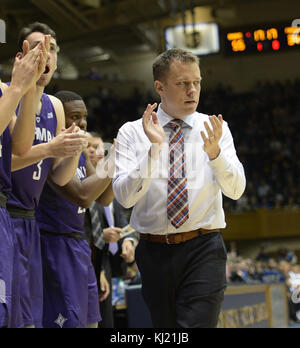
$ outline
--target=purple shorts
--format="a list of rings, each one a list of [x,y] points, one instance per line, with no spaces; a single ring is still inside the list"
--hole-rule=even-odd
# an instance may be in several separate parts
[[[40,234],[35,220],[16,218],[12,218],[11,220],[13,224],[17,240],[17,244],[19,251],[19,274],[20,286],[21,308],[24,324],[26,326],[34,325],[37,329],[42,327],[43,306],[43,294],[42,267],[40,241]]]
[[[6,327],[11,328],[13,324],[12,323],[12,303],[13,299],[12,297],[13,293],[12,288],[13,273],[14,251],[14,244],[13,231],[9,215],[6,209],[0,208],[0,328]]]
[[[70,237],[46,235],[41,234],[41,240],[44,282],[44,309],[43,326],[46,328],[86,328],[87,324],[96,323],[101,321],[99,306],[97,283],[94,268],[91,261],[91,250],[87,241],[82,239],[78,240]]]

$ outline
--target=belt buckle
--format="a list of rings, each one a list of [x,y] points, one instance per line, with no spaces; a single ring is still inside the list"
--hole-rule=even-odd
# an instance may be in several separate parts
[[[167,234],[166,237],[166,243],[170,245],[171,244],[177,244],[181,243],[181,239],[180,242],[177,237],[177,234],[174,234],[170,233],[172,234]],[[169,240],[170,236],[174,236],[174,241],[172,242]]]
[[[171,244],[169,241],[169,235],[167,233],[165,237],[166,237],[166,242],[167,244]]]

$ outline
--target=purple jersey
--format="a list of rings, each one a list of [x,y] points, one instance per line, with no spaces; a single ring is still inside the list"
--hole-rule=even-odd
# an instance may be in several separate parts
[[[48,176],[49,171],[52,165],[53,159],[48,157],[47,159],[43,160],[38,163],[12,173],[12,190],[11,199],[9,199],[8,204],[10,206],[28,210],[36,209],[44,186]],[[42,102],[42,108],[40,114],[36,116],[36,122],[35,137],[33,145],[50,142],[56,135],[57,125],[57,120],[55,110],[49,97],[44,93],[41,100]]]
[[[77,206],[64,199],[60,195],[56,194],[48,184],[46,184],[41,197],[39,205],[36,211],[36,219],[41,230],[51,233],[85,233],[84,226],[85,209]],[[86,163],[84,155],[81,154],[77,171],[77,176],[80,180],[84,180],[86,177]]]
[[[8,126],[0,137],[0,191],[7,196],[10,193],[11,189],[11,140],[9,128]],[[0,88],[0,97],[2,97],[2,92]]]

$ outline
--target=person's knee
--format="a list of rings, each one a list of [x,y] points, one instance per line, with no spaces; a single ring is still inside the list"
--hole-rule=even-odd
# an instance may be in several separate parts
[[[176,306],[177,328],[216,328],[218,323],[219,316],[224,298],[224,292],[219,292],[221,293],[205,296],[201,296],[188,299],[179,301]]]

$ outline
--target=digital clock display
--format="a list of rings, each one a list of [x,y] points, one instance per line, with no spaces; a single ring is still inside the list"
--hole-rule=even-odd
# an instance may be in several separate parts
[[[241,30],[230,31],[225,34],[225,54],[238,55],[245,53],[252,52],[260,53],[267,52],[274,52],[289,49],[295,49],[300,47],[300,27],[295,27],[280,25],[282,26],[275,26],[272,25],[268,26],[262,26],[250,29],[248,27]]]

